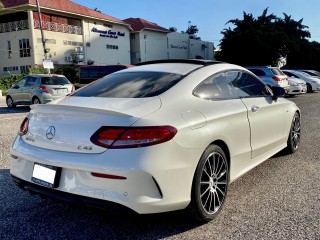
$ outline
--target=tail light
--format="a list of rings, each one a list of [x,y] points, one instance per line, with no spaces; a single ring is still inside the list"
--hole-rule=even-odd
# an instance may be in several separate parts
[[[107,148],[115,149],[120,148],[133,148],[144,147],[159,144],[170,140],[177,134],[177,129],[171,126],[159,126],[155,127],[131,127],[127,128],[121,127],[101,127],[97,132],[93,134],[90,140],[96,145],[101,146]]]
[[[75,88],[73,84],[72,87],[71,92],[75,91]]]
[[[277,76],[273,76],[272,79],[278,82],[282,80],[281,78]]]
[[[22,123],[19,130],[19,135],[21,136],[25,135],[28,131],[29,119],[27,118],[25,118]]]
[[[49,93],[48,88],[47,90],[46,86],[39,86],[39,89],[47,93]]]

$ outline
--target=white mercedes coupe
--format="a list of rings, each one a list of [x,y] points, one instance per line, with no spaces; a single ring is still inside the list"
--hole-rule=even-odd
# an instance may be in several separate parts
[[[292,154],[298,149],[300,140],[300,110],[294,103],[282,97],[286,92],[280,87],[270,88],[251,72],[239,66],[220,62],[197,60],[161,60],[143,63],[138,66],[109,75],[74,92],[53,104],[31,106],[31,111],[22,123],[18,134],[11,147],[12,166],[10,173],[16,185],[35,194],[74,203],[116,209],[130,209],[139,214],[157,213],[185,209],[197,220],[207,222],[213,219],[220,211],[226,199],[229,184],[256,166],[283,149]]]

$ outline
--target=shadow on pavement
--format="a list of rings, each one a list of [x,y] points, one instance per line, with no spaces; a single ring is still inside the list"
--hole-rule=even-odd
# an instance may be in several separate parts
[[[30,196],[28,192],[20,189],[14,184],[8,169],[0,169],[0,224],[1,228],[0,235],[0,239],[31,239],[35,238],[54,239],[75,239],[160,239],[178,234],[200,226],[200,225],[194,222],[183,212],[174,212],[162,214],[142,215],[118,215],[96,209],[85,207],[73,207],[66,204],[58,203],[46,199],[42,199],[38,196]]]
[[[26,113],[30,111],[30,107],[28,106],[18,106],[15,108],[10,108],[3,106],[1,106],[0,109],[0,114],[5,114],[22,113]]]

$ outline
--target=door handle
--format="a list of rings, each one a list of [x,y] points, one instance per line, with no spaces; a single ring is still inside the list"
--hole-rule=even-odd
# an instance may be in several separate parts
[[[253,105],[251,108],[252,112],[256,112],[260,109],[259,106]]]

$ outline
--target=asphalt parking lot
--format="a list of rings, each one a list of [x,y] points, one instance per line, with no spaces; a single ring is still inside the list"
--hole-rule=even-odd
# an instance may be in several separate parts
[[[227,201],[220,215],[213,221],[207,224],[200,225],[189,220],[183,212],[177,212],[144,216],[119,215],[94,209],[74,207],[49,200],[43,200],[37,196],[31,196],[26,192],[19,189],[14,185],[9,174],[10,162],[9,148],[22,121],[29,111],[29,107],[18,107],[14,109],[6,109],[4,97],[0,97],[0,239],[247,239],[320,239],[320,116],[320,92],[310,94],[305,94],[290,99],[298,105],[302,111],[302,137],[299,151],[293,155],[278,154],[254,169],[230,185]]]

